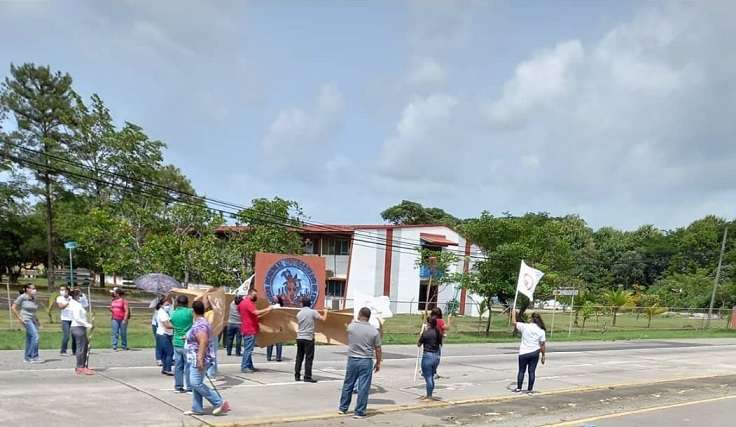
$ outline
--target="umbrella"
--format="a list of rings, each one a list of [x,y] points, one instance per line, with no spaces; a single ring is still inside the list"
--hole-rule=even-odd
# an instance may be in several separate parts
[[[135,287],[144,291],[156,294],[166,294],[173,288],[182,288],[183,286],[175,279],[167,275],[159,273],[151,273],[139,277],[134,281]]]

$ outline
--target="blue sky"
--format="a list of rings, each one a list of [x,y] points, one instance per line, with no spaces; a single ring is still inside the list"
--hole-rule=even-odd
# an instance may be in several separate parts
[[[0,64],[36,62],[70,73],[82,94],[99,93],[119,120],[133,121],[167,144],[166,159],[182,169],[202,194],[243,204],[255,197],[280,196],[298,201],[315,222],[377,223],[381,210],[406,198],[442,208],[460,217],[476,216],[482,211],[519,213],[542,210],[557,214],[578,213],[595,227],[607,225],[629,228],[648,223],[667,228],[681,226],[709,212],[733,218],[736,147],[734,133],[736,54],[734,49],[736,8],[730,1],[698,3],[603,1],[496,2],[392,1],[193,2],[0,0]]]

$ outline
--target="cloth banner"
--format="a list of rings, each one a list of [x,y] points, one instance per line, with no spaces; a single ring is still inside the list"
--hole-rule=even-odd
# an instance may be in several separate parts
[[[388,296],[381,296],[375,297],[367,294],[353,293],[352,295],[353,307],[353,318],[357,320],[360,309],[367,306],[371,311],[371,315],[369,323],[378,329],[380,329],[384,319],[391,318],[392,314],[390,307],[390,301]]]
[[[530,301],[533,301],[533,296],[537,285],[545,273],[530,267],[522,260],[517,285],[517,292],[518,292],[528,297]]]

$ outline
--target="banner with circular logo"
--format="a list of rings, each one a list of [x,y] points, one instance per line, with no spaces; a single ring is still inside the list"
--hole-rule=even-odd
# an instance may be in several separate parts
[[[256,254],[256,284],[262,284],[262,290],[269,303],[273,304],[280,300],[286,307],[301,307],[303,297],[309,298],[312,307],[321,308],[324,302],[323,288],[324,284],[324,258],[313,256],[309,257],[274,254]]]

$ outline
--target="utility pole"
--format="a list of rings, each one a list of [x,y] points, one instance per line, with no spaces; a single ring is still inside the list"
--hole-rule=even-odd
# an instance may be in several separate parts
[[[720,254],[715,277],[714,282],[708,314],[708,317],[706,321],[706,328],[708,328],[710,324],[711,317],[714,305],[716,293],[719,281],[721,268],[725,249],[726,241],[727,237],[728,227],[724,228],[724,232]]]

